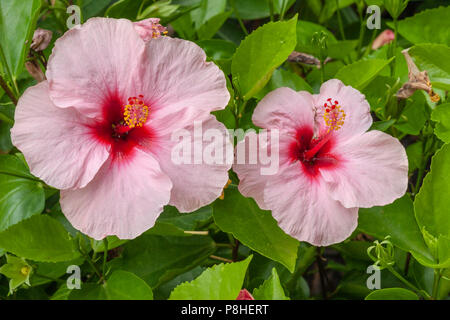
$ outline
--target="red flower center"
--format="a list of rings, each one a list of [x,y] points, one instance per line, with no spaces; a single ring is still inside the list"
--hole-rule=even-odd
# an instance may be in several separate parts
[[[326,130],[317,137],[314,137],[314,131],[311,127],[305,126],[298,129],[295,140],[290,147],[290,156],[293,161],[299,161],[305,174],[312,178],[316,177],[319,173],[319,169],[326,168],[330,169],[337,166],[339,162],[338,157],[332,152],[335,141],[333,135],[333,131],[337,131],[343,126],[346,115],[337,101],[333,102],[330,97],[323,107],[323,117],[325,124]]]
[[[122,159],[131,156],[136,147],[141,148],[149,147],[151,139],[154,135],[149,126],[145,126],[149,116],[150,108],[146,102],[143,95],[128,98],[126,102],[121,99],[117,93],[109,96],[101,105],[102,111],[102,118],[93,128],[94,135],[100,142],[111,146],[111,152],[114,159]]]

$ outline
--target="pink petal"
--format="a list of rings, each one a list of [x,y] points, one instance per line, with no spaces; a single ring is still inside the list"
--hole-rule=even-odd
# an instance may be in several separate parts
[[[404,148],[398,140],[385,133],[378,131],[370,131],[362,135],[357,136],[343,144],[338,146],[336,150],[344,160],[342,164],[335,170],[321,170],[322,176],[327,182],[330,197],[341,202],[343,206],[348,208],[355,207],[362,207],[383,206],[393,202],[396,199],[404,195],[406,191],[408,182],[408,162],[406,153]]]
[[[84,114],[93,117],[98,117],[102,111],[100,106],[107,101],[109,96],[120,96],[122,101],[126,101],[127,97],[140,94],[136,89],[136,85],[139,80],[137,76],[138,67],[142,65],[142,57],[145,47],[144,42],[135,30],[132,22],[124,19],[98,18],[91,18],[79,28],[74,28],[68,31],[55,42],[55,46],[49,60],[47,72],[47,76],[50,86],[50,97],[58,107],[74,107]]]
[[[283,87],[275,90],[266,95],[258,104],[253,114],[252,119],[254,124],[262,128],[276,128],[283,131],[288,131],[293,134],[296,129],[305,125],[311,126],[314,121],[314,101],[312,95],[305,91],[297,92],[287,87]]]
[[[269,176],[264,193],[264,201],[271,210],[273,217],[277,220],[280,227],[288,234],[301,241],[305,241],[317,246],[326,246],[343,241],[355,230],[357,223],[358,208],[346,208],[337,201],[332,198],[325,185],[319,180],[312,183],[303,175],[300,167],[300,163],[295,162],[280,169],[280,173],[273,176]]]
[[[161,170],[156,160],[150,155],[135,148],[135,154],[126,161],[121,162],[108,160],[102,167],[96,176],[85,188],[74,190],[61,191],[60,203],[63,212],[74,227],[91,237],[98,240],[110,235],[115,235],[122,239],[131,239],[136,237],[153,226],[157,218],[169,200],[172,184],[170,180]]]
[[[177,123],[179,128],[192,124],[193,120],[200,120],[208,118],[211,111],[224,109],[229,101],[230,96],[226,86],[226,80],[222,71],[213,62],[206,62],[206,55],[200,47],[189,41],[167,37],[160,37],[147,43],[144,61],[140,69],[141,86],[140,91],[148,99],[153,119],[161,119],[161,123],[166,123],[170,117],[176,117],[178,112],[183,112],[183,117],[178,117],[184,124]],[[173,131],[172,127],[168,128],[168,132]]]
[[[344,140],[363,133],[369,129],[372,123],[372,118],[370,112],[370,106],[366,100],[364,95],[350,86],[346,86],[339,80],[333,79],[326,82],[321,86],[319,95],[314,95],[316,109],[319,111],[315,121],[321,126],[325,126],[323,115],[324,105],[330,97],[332,102],[337,101],[346,114],[344,125],[338,130],[333,133],[339,140]]]
[[[88,126],[92,123],[91,119],[84,117],[73,108],[63,109],[55,107],[49,98],[48,82],[44,81],[26,90],[20,99],[16,108],[15,117],[15,124],[11,131],[12,140],[14,145],[23,152],[33,174],[43,180],[48,184],[59,189],[78,188],[83,187],[90,182],[108,157],[109,152],[106,147],[96,142]]]
[[[232,165],[233,157],[233,147],[227,135],[228,133],[224,125],[217,121],[211,114],[207,120],[202,122],[202,130],[204,134],[206,130],[214,130],[221,135],[221,139],[216,139],[212,142],[208,141],[201,141],[204,136],[198,136],[194,135],[194,125],[187,126],[183,129],[192,137],[191,152],[190,157],[186,159],[188,164],[181,163],[176,159],[172,159],[172,151],[179,141],[171,141],[171,133],[159,138],[157,151],[153,154],[157,158],[163,172],[169,176],[173,184],[170,201],[170,205],[176,206],[180,212],[190,212],[195,210],[212,202],[220,196],[228,180],[228,171]],[[222,150],[222,154],[219,163],[206,162],[201,152],[199,153],[201,163],[195,165],[195,145],[201,146],[204,153],[207,146],[213,146],[217,150]]]

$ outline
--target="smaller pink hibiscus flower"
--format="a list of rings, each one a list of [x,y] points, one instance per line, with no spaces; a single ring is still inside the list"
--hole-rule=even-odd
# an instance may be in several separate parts
[[[405,150],[398,140],[389,135],[379,131],[367,131],[372,123],[369,105],[362,94],[350,86],[345,86],[340,80],[332,79],[323,84],[318,95],[313,95],[304,91],[296,92],[288,88],[280,88],[270,93],[260,101],[253,114],[253,123],[262,128],[279,130],[279,171],[272,175],[261,175],[261,165],[234,164],[233,168],[240,178],[239,190],[243,195],[254,198],[261,209],[270,210],[282,229],[296,239],[320,246],[324,246],[344,241],[357,227],[358,208],[387,205],[403,195],[407,189],[408,175],[408,163]],[[269,151],[272,143],[258,145],[263,152]]]

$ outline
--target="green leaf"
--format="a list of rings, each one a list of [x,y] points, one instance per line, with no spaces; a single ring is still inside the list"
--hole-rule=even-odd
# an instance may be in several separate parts
[[[273,268],[271,277],[264,282],[261,286],[253,291],[253,297],[257,300],[290,300],[285,294],[280,282],[277,272],[275,268]]]
[[[113,1],[110,0],[83,0],[81,8],[82,12],[84,21],[85,21],[90,18],[96,16],[103,15],[102,13],[106,10],[107,6]]]
[[[433,156],[431,164],[431,169],[425,178],[422,186],[414,201],[414,207],[417,221],[420,227],[423,228],[437,239],[441,235],[450,238],[450,212],[448,209],[450,205],[450,198],[447,196],[450,192],[450,181],[448,178],[448,172],[450,172],[450,145],[446,144]]]
[[[365,300],[419,300],[419,297],[413,292],[409,290],[401,288],[385,288],[387,289],[382,289],[373,291],[373,292],[366,296]]]
[[[0,1],[0,64],[6,63],[7,73],[11,76],[14,81],[23,69],[25,56],[31,42],[39,12],[41,4],[41,0],[29,0],[25,1],[7,0]]]
[[[396,121],[395,119],[389,119],[391,120],[386,120],[373,122],[371,127],[370,130],[374,130],[383,131],[383,132],[390,128]]]
[[[337,8],[341,9],[346,7],[354,3],[356,1],[354,0],[339,0],[338,3],[338,7],[336,4],[336,0],[325,0],[325,4],[322,10],[319,18],[319,22],[322,24],[333,16],[337,9]]]
[[[358,42],[355,40],[343,40],[337,42],[328,44],[328,55],[330,58],[339,59],[343,59],[350,55],[354,51],[356,47]]]
[[[224,12],[217,15],[211,18],[204,24],[199,28],[197,32],[199,37],[199,39],[204,40],[212,38],[224,23],[229,17],[231,15],[232,11],[227,11],[229,12]]]
[[[123,253],[121,258],[113,260],[111,266],[116,269],[120,269],[132,272],[147,282],[152,288],[156,288],[161,284],[191,269],[201,263],[215,251],[215,244],[210,237],[206,236],[174,237],[167,237],[145,234],[125,244]]]
[[[268,1],[262,0],[244,0],[246,1],[239,0],[235,0],[236,9],[238,12],[240,17],[245,20],[251,20],[265,18],[270,16],[270,11]],[[279,14],[283,3],[287,1],[286,11],[294,4],[295,0],[273,0],[274,4],[274,14]]]
[[[296,91],[307,91],[312,93],[312,88],[303,78],[296,74],[292,72],[282,69],[276,69],[273,74],[270,80],[267,84],[256,96],[257,99],[262,99],[265,95],[274,90],[281,87],[288,87]]]
[[[0,247],[18,256],[37,261],[48,262],[56,262],[72,260],[80,256],[73,241],[69,234],[58,221],[45,215],[35,215],[30,218],[12,226],[0,233]]]
[[[211,59],[223,70],[225,74],[231,74],[231,59],[235,52],[237,47],[234,43],[225,40],[215,39],[211,39],[209,40],[201,40],[196,43],[206,52],[207,56]]]
[[[450,6],[446,7],[442,7],[426,10],[398,22],[398,32],[409,41],[415,44],[422,43],[438,43],[450,46],[450,19],[447,18],[450,16]]]
[[[412,201],[408,195],[406,195],[391,204],[381,207],[373,207],[368,209],[362,208],[359,209],[358,227],[363,232],[381,239],[389,235],[394,244],[405,251],[409,251],[414,254],[419,254],[427,258],[432,261],[434,259],[429,252],[423,238],[414,216],[414,210]]]
[[[205,270],[201,275],[191,282],[183,283],[175,288],[172,292],[169,299],[172,300],[234,300],[238,297],[239,292],[242,287],[248,266],[253,256],[249,256],[246,260],[239,262],[224,264],[219,264]]]
[[[408,169],[410,173],[411,173],[418,169],[422,166],[423,156],[423,145],[422,141],[418,141],[414,143],[409,145],[406,149],[406,151],[408,159]]]
[[[139,9],[141,5],[141,1],[129,0],[119,0],[111,5],[106,11],[105,13],[105,17],[118,18],[124,18],[132,20],[136,20]]]
[[[450,142],[450,103],[446,103],[437,106],[433,111],[431,115],[431,119],[437,123],[434,130],[435,133],[438,138],[447,143]]]
[[[370,60],[362,60],[355,62],[340,69],[335,76],[337,78],[343,81],[347,85],[349,85],[358,90],[362,90],[393,60],[372,59]]]
[[[290,53],[294,50],[296,42],[296,26],[297,16],[288,21],[272,22],[264,25],[253,32],[242,41],[233,58],[231,69],[233,77],[233,83],[239,90],[240,94],[245,100],[249,100],[263,88],[269,80],[274,70],[286,60]]]
[[[153,294],[151,289],[146,282],[132,273],[126,271],[118,270],[113,272],[104,284],[95,284],[91,283],[83,284],[81,289],[72,291],[69,295],[69,300],[153,300]]]
[[[17,157],[12,155],[0,155],[0,232],[17,223],[32,216],[42,212],[45,204],[45,196],[42,183],[31,174],[23,161]]]
[[[33,270],[31,266],[22,258],[15,257],[11,255],[6,255],[7,263],[3,265],[0,269],[0,274],[4,275],[10,279],[9,285],[10,289],[10,293],[12,293],[19,287],[23,284],[30,286],[30,276]]]
[[[204,224],[212,218],[212,206],[207,206],[203,207],[193,212],[189,213],[180,213],[175,207],[171,206],[166,206],[161,214],[156,221],[159,223],[164,223],[171,224],[183,230],[195,230],[199,227]]]
[[[237,189],[227,188],[225,191],[225,196],[224,200],[217,200],[214,204],[214,219],[216,223],[222,231],[230,233],[245,245],[257,252],[271,259],[281,263],[292,272],[294,270],[299,242],[286,234],[279,228],[275,219],[271,216],[270,211],[264,211],[260,209],[252,198],[245,198],[239,193]]]
[[[424,44],[422,45],[417,45],[411,48],[408,52],[413,58],[416,64],[420,70],[426,70],[430,78],[431,83],[434,87],[446,90],[450,90],[450,62],[448,58],[450,55],[450,49],[448,46],[440,44]]]
[[[425,98],[423,92],[419,91],[416,91],[411,98],[406,101],[406,105],[394,127],[403,132],[412,135],[418,135],[424,126],[425,123],[428,119],[428,106]]]

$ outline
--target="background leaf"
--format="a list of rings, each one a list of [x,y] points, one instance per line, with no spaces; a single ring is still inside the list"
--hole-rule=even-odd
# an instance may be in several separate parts
[[[269,258],[281,263],[292,272],[295,266],[297,254],[297,250],[299,242],[286,234],[279,228],[275,219],[271,216],[270,212],[261,210],[253,199],[244,197],[239,193],[237,189],[226,188],[224,201],[218,200],[214,203],[214,220],[221,230],[232,233],[234,237],[253,250]]]
[[[252,257],[251,255],[244,261],[226,264],[219,264],[205,270],[201,275],[191,282],[181,284],[174,289],[171,294],[169,300],[235,300],[237,297],[242,286],[247,269]]]
[[[365,300],[419,300],[418,296],[413,292],[409,290],[401,288],[387,288],[385,289],[375,290],[366,297]]]
[[[253,297],[257,300],[290,300],[285,294],[280,282],[277,272],[273,267],[271,277],[265,281],[260,287],[256,288],[253,292]]]
[[[252,32],[247,38],[242,41],[233,58],[231,68],[234,85],[239,88],[240,93],[244,100],[247,100],[254,96],[259,90],[263,88],[276,68],[286,60],[290,53],[294,50],[296,42],[296,16],[288,21],[272,22],[265,25]]]

